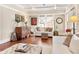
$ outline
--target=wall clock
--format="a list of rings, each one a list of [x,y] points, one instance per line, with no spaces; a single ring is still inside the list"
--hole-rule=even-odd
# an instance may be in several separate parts
[[[64,21],[63,20],[61,17],[58,17],[56,20],[57,23],[60,24]]]

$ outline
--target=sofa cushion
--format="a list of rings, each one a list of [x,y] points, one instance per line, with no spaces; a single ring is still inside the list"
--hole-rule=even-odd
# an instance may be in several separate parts
[[[45,31],[50,32],[52,32],[52,28],[45,28]]]
[[[63,44],[68,47],[69,47],[71,42],[72,36],[71,34],[68,34]]]

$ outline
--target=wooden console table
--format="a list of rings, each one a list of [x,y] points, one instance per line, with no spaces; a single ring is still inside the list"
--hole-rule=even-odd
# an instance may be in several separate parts
[[[15,30],[17,40],[21,40],[22,38],[22,27],[16,27]]]

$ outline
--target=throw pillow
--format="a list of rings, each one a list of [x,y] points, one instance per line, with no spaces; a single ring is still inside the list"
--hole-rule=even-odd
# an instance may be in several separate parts
[[[68,34],[66,39],[65,40],[63,44],[67,46],[68,48],[70,46],[71,38],[72,40],[72,35],[70,34]]]

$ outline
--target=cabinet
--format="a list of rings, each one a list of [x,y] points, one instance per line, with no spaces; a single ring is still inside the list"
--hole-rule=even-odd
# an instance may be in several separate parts
[[[27,26],[27,28],[23,26],[24,27],[16,27],[15,30],[17,40],[20,40],[30,36],[30,30]]]
[[[22,38],[22,27],[16,27],[15,30],[17,40],[21,40]]]

